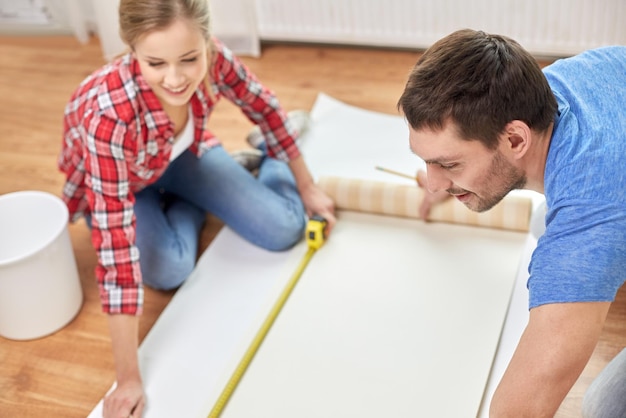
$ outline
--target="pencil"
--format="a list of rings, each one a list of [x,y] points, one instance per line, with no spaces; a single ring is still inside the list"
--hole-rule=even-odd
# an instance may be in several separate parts
[[[378,170],[399,176],[414,180],[416,179],[416,176],[411,175],[393,170],[379,166],[374,167]]]

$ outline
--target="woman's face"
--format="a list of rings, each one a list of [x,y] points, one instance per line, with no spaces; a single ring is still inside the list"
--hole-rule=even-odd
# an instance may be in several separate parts
[[[186,21],[178,19],[166,29],[150,32],[140,38],[134,46],[133,50],[139,64],[143,77],[164,106],[168,105],[173,107],[186,106],[198,86],[207,74],[207,44],[200,30]]]

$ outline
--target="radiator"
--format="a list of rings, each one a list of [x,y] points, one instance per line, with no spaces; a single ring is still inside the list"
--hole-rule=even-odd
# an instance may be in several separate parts
[[[511,36],[536,56],[567,56],[592,48],[605,45],[626,44],[626,1],[622,0],[274,0],[256,0],[258,34],[261,40],[362,45],[416,49],[424,49],[440,38],[457,29],[470,28]]]

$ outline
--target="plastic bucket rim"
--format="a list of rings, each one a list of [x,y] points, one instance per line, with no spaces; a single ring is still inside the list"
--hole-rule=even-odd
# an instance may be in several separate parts
[[[0,203],[5,200],[14,199],[20,196],[31,195],[36,195],[52,201],[60,207],[64,214],[65,220],[53,234],[50,234],[50,238],[46,240],[42,240],[42,244],[32,249],[12,258],[0,259],[0,267],[6,266],[20,262],[35,255],[55,241],[65,230],[67,226],[69,215],[69,210],[63,201],[57,195],[42,191],[17,191],[0,195]]]

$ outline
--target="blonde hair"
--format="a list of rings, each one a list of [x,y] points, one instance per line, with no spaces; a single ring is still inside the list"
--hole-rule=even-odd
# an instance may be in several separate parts
[[[208,0],[121,0],[119,7],[119,30],[121,38],[132,49],[140,37],[151,31],[167,29],[176,19],[184,19],[197,27],[201,32],[206,40],[210,42],[210,17]]]

